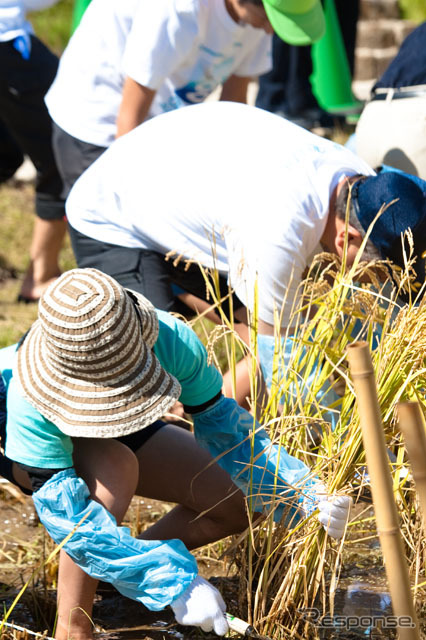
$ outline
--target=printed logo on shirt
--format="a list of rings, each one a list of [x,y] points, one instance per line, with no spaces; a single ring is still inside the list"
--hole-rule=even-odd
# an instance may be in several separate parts
[[[159,103],[160,108],[163,113],[167,112],[172,111],[181,107],[186,106],[186,103],[176,95],[172,95],[166,100]]]
[[[175,90],[176,95],[182,100],[188,104],[191,104],[203,102],[212,91],[216,87],[211,83],[204,82],[202,83],[198,83],[192,82],[187,85],[179,89]]]
[[[200,56],[192,72],[192,80],[180,88],[175,88],[175,94],[183,101],[187,104],[191,104],[203,102],[207,97],[213,91],[228,78],[235,62],[234,56],[224,56],[209,49],[202,45],[199,49]]]

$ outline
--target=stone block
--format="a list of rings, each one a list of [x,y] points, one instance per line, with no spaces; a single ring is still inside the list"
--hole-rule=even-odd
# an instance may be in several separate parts
[[[406,37],[414,30],[417,25],[413,21],[409,20],[399,20],[393,26],[395,38],[395,43],[399,48]]]
[[[387,68],[399,51],[397,47],[390,47],[388,48],[374,51],[375,68],[376,68],[375,75],[378,79]]]
[[[358,20],[357,31],[356,46],[362,48],[368,48],[372,49],[377,48],[383,48],[393,46],[396,44],[396,40],[395,31],[398,27],[393,26],[395,21],[391,20]],[[395,22],[399,24],[399,20]]]
[[[369,19],[367,20],[375,19],[375,20],[383,18],[400,18],[401,16],[399,6],[397,0],[361,0],[360,9],[360,19]]]
[[[367,48],[358,48],[357,46],[355,53],[355,60],[354,79],[358,81],[369,80],[376,77],[376,64],[374,54],[374,50]]]

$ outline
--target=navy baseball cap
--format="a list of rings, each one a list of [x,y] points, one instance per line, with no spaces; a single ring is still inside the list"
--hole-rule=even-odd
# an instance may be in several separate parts
[[[351,202],[358,219],[364,230],[368,229],[383,205],[389,205],[383,212],[376,221],[369,237],[374,246],[378,249],[384,259],[389,259],[398,266],[404,268],[402,235],[407,229],[411,229],[414,243],[414,250],[413,255],[416,259],[413,267],[416,273],[416,280],[422,284],[425,280],[426,258],[426,193],[421,184],[402,172],[387,171],[377,175],[359,179],[351,188]],[[406,240],[404,244],[407,256],[409,255],[409,247]]]

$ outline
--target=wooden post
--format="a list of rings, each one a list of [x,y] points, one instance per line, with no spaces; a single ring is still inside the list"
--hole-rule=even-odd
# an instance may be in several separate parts
[[[412,597],[409,576],[402,539],[400,534],[397,509],[395,504],[381,416],[377,395],[373,365],[367,342],[356,342],[348,346],[347,355],[356,396],[368,471],[370,479],[378,533],[383,555],[392,603],[393,613],[398,619],[398,631],[400,640],[420,640],[419,628]]]
[[[423,415],[419,403],[415,402],[406,402],[397,404],[398,426],[403,435],[407,452],[411,465],[413,475],[422,511],[424,532],[426,533],[426,430]]]

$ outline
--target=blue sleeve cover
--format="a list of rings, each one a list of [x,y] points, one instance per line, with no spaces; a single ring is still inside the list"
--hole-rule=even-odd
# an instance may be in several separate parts
[[[233,399],[223,397],[203,412],[193,415],[194,431],[198,443],[209,451],[213,457],[217,459],[218,464],[228,472],[237,486],[250,498],[252,511],[262,512],[274,508],[274,519],[277,523],[285,516],[286,522],[297,520],[302,515],[299,510],[304,498],[305,489],[318,480],[309,477],[310,470],[303,462],[289,455],[282,446],[273,444],[265,430],[257,423],[251,415],[237,404]]]
[[[270,389],[272,384],[273,372],[275,365],[274,358],[277,346],[277,339],[273,336],[258,334],[258,351],[261,369],[268,389]],[[277,360],[279,364],[278,379],[284,377],[284,370],[289,367],[292,359],[292,352],[294,349],[294,339],[290,337],[286,338],[282,337],[281,340],[280,352]],[[316,400],[324,407],[329,407],[340,400],[336,392],[326,382],[316,395]],[[294,389],[295,398],[300,394],[305,401],[309,393],[309,389],[318,373],[319,364],[317,360],[314,365],[309,375],[306,379],[300,378],[300,386],[297,393]],[[334,429],[338,419],[339,413],[335,410],[330,409],[323,412],[322,417],[330,423]],[[303,347],[304,353],[307,347]]]
[[[115,519],[103,506],[90,498],[88,487],[82,479],[77,477],[74,469],[67,469],[56,474],[33,494],[33,501],[41,521],[54,541],[59,544],[77,527],[75,531],[64,546],[65,551],[89,576],[109,582],[123,595],[138,601],[151,610],[161,610],[178,598],[198,574],[196,561],[181,541],[176,539],[165,541],[147,541],[132,537],[128,528],[117,526]]]

